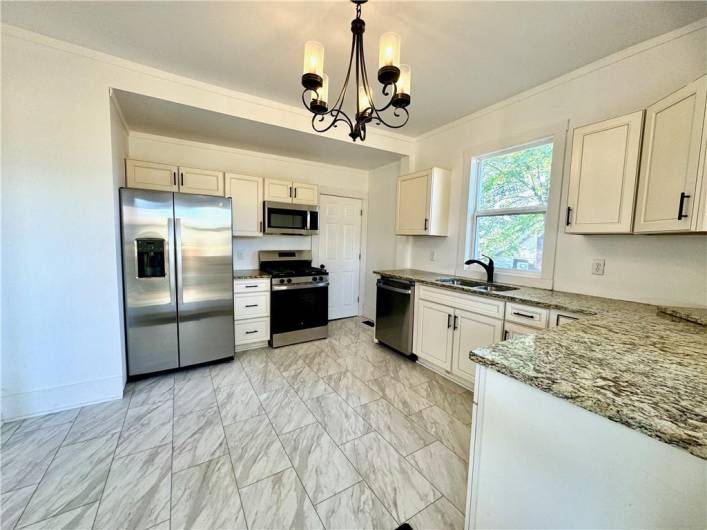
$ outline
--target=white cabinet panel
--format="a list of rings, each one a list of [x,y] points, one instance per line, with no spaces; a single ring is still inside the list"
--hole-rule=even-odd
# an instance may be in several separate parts
[[[266,292],[262,293],[246,294],[237,295],[234,300],[234,320],[241,320],[251,318],[269,316],[269,308],[270,294]]]
[[[224,196],[224,181],[223,172],[192,168],[180,167],[179,191],[183,193],[205,194],[207,195]]]
[[[265,179],[265,200],[290,203],[292,202],[292,181],[287,181],[271,179]]]
[[[450,172],[439,168],[431,168],[412,174],[398,177],[396,207],[396,233],[400,235],[420,235],[443,236],[448,235],[449,211]]]
[[[263,213],[263,178],[227,173],[225,177],[225,197],[231,197],[232,203],[233,236],[241,236],[257,237],[263,235],[262,219]]]
[[[631,114],[574,129],[570,176],[566,233],[631,233],[632,226],[643,120],[643,110]]]
[[[235,321],[235,334],[236,350],[241,349],[241,345],[258,342],[268,341],[270,337],[269,318],[262,318],[239,321]]]
[[[476,364],[469,359],[469,352],[475,348],[489,346],[501,340],[503,324],[501,320],[457,309],[454,314],[454,362],[452,373],[458,376],[473,382],[475,375]]]
[[[178,183],[177,179],[178,171],[178,167],[170,165],[126,159],[125,163],[126,167],[126,186],[132,188],[146,189],[162,191],[170,191],[174,192],[178,191]]]
[[[452,308],[424,300],[420,300],[417,307],[416,322],[416,354],[421,358],[446,370],[450,370],[452,363],[452,348],[453,332],[452,328],[453,312]]]
[[[319,200],[318,193],[318,188],[316,185],[292,182],[293,192],[292,202],[296,204],[302,204],[317,205]]]
[[[510,322],[505,322],[503,328],[504,328],[503,335],[503,340],[507,340],[512,339],[517,337],[528,336],[536,334],[539,331],[536,329],[521,325]]]
[[[258,292],[270,291],[271,280],[268,278],[259,278],[257,279],[250,279],[234,280],[234,293],[237,295],[241,293],[248,294]]]
[[[697,213],[695,192],[697,188],[698,170],[707,96],[707,76],[705,76],[647,108],[634,230],[640,232],[689,231],[693,223],[693,216]]]
[[[534,328],[542,329],[546,328],[549,316],[549,310],[547,309],[508,302],[506,305],[505,316],[505,320]]]

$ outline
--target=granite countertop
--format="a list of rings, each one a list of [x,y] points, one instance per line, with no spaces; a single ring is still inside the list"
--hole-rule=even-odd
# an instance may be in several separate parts
[[[488,293],[436,283],[436,278],[452,276],[410,269],[375,272],[379,274],[472,294],[588,315],[578,321],[539,331],[535,335],[515,338],[469,352],[471,360],[657,439],[686,450],[699,458],[707,459],[707,327],[676,317],[685,312],[689,315],[699,315],[701,311],[678,308],[668,316],[651,305],[569,293],[522,287],[515,291]]]
[[[659,306],[658,310],[663,313],[685,320],[705,326],[707,326],[707,308],[696,308],[672,306]]]
[[[267,278],[271,278],[270,274],[263,272],[257,269],[240,269],[233,271],[233,278],[236,280],[246,279]]]

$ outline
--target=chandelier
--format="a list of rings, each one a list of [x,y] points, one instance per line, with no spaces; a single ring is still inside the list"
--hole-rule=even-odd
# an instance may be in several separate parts
[[[387,103],[380,107],[376,107],[373,100],[373,95],[367,76],[363,45],[363,34],[365,30],[365,23],[361,16],[361,5],[368,0],[351,0],[356,6],[356,17],[351,23],[352,41],[348,68],[343,85],[338,97],[331,107],[328,105],[329,79],[323,70],[324,48],[321,43],[314,41],[305,42],[302,101],[305,107],[313,113],[312,126],[316,132],[323,133],[343,122],[349,129],[349,135],[355,142],[357,139],[366,140],[366,125],[372,121],[375,125],[383,125],[395,129],[403,127],[410,117],[406,107],[410,104],[410,65],[400,64],[400,36],[392,31],[381,35],[379,46],[379,61],[378,80],[382,85],[382,94],[388,98]],[[356,113],[353,121],[342,109],[349,82],[351,78],[355,79],[356,91]],[[391,108],[393,118],[391,122],[385,121],[381,114]]]

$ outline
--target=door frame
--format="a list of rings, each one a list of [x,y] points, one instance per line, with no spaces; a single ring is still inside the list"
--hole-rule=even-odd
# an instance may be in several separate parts
[[[319,191],[319,198],[324,195],[348,199],[355,199],[361,201],[362,214],[360,240],[360,247],[361,257],[359,269],[358,290],[358,316],[362,316],[365,299],[365,289],[361,289],[365,284],[366,276],[368,216],[368,199],[367,192],[361,192],[360,196],[353,192],[345,192],[329,191],[325,188],[320,186]],[[321,263],[319,255],[319,234],[312,236],[311,247],[312,245],[313,266],[317,266]]]

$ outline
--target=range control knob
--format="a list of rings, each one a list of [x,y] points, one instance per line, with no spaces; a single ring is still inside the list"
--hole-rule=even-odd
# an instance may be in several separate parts
[[[284,279],[280,279],[279,282],[281,284],[285,283],[285,280]]]
[[[315,276],[313,278],[312,276],[312,281],[315,282],[319,279]]]
[[[319,281],[324,281],[324,277],[320,276],[319,279]]]
[[[290,278],[289,278],[286,280],[288,284],[291,283],[292,283],[292,279]]]

